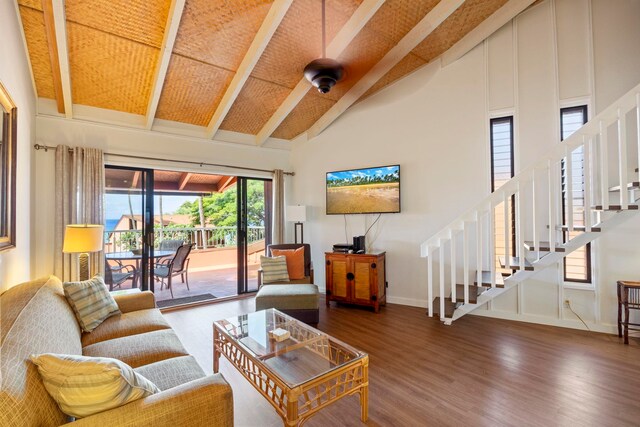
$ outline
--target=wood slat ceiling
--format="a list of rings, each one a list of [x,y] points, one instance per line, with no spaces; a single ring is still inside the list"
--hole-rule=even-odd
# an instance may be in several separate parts
[[[221,130],[257,135],[301,80],[304,65],[321,55],[321,2],[317,0],[287,0],[186,0],[175,22],[179,24],[174,45],[169,44],[171,55],[165,79],[155,84],[162,89],[154,118],[204,127],[208,125],[234,77],[272,8],[289,7],[284,17],[259,56],[220,126]],[[174,0],[66,0],[64,4],[66,19],[66,36],[72,99],[73,103],[140,115],[147,114],[158,69],[163,40],[171,19]],[[439,4],[440,0],[385,0],[337,59],[346,66],[346,78],[324,96],[312,88],[281,122],[271,136],[291,140],[306,131],[324,115],[430,12]],[[370,88],[360,101],[437,58],[505,4],[508,0],[466,0],[430,34]],[[45,25],[41,0],[18,0],[19,7],[38,97],[56,99],[56,83]],[[360,7],[366,7],[371,0],[327,0],[327,45]]]

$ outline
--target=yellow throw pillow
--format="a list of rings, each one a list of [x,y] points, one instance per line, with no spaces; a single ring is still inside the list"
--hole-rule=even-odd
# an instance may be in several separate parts
[[[68,415],[78,418],[85,417],[124,405],[135,400],[149,396],[160,391],[154,384],[141,375],[136,373],[130,366],[116,359],[97,357],[90,357],[79,355],[66,355],[47,353],[39,355],[31,355],[30,359],[37,367],[47,391],[58,404],[61,410]]]

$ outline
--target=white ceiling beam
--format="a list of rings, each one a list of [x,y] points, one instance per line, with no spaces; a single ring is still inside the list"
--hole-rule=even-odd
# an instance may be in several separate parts
[[[158,63],[155,75],[154,83],[152,88],[146,115],[146,129],[152,128],[162,91],[176,38],[185,5],[185,0],[172,0],[167,20],[167,23],[164,34]]]
[[[207,138],[213,138],[246,82],[287,12],[294,0],[275,0],[253,40],[234,76],[221,101],[218,105],[207,127]]]
[[[456,61],[503,26],[509,22],[528,7],[537,0],[510,0],[467,34],[446,52],[442,55],[441,62],[443,67],[448,65]]]
[[[311,127],[307,132],[308,139],[315,137],[341,115],[355,102],[363,95],[381,78],[408,54],[454,12],[457,8],[463,4],[465,0],[442,0],[414,27],[363,77],[320,118]]]
[[[67,118],[72,118],[72,101],[70,75],[67,41],[66,22],[64,0],[43,0],[42,3],[44,15],[45,28],[49,45],[49,49],[54,85],[54,89],[59,112],[64,113]]]
[[[338,58],[344,51],[365,25],[385,2],[385,0],[364,0],[331,42],[327,48],[327,57],[332,58]],[[304,97],[312,85],[303,77],[269,120],[258,133],[256,137],[256,145],[263,145],[269,137]]]

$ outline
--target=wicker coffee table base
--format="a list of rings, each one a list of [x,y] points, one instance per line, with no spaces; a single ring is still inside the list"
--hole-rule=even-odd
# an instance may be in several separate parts
[[[361,421],[366,423],[368,416],[368,356],[353,361],[328,372],[295,388],[291,388],[276,377],[258,361],[254,360],[247,351],[242,348],[234,341],[229,339],[214,327],[213,370],[217,373],[219,369],[219,358],[222,353],[229,361],[271,404],[283,420],[284,426],[301,426],[318,411],[345,396],[359,394],[361,409]],[[329,350],[327,345],[320,340],[311,350],[325,357],[340,357],[334,349]]]

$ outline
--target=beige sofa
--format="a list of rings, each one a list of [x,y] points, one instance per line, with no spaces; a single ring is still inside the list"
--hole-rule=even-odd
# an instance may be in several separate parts
[[[45,389],[35,366],[28,359],[30,354],[50,353],[75,354],[116,358],[123,361],[157,385],[161,392],[117,408],[75,421],[73,425],[112,426],[233,426],[233,401],[231,388],[220,374],[207,376],[194,358],[187,353],[176,335],[155,305],[155,300],[151,291],[114,297],[123,314],[110,317],[90,334],[82,334],[72,310],[64,296],[61,283],[56,277],[50,276],[10,288],[0,296],[0,426],[57,426],[71,421],[58,407]]]

